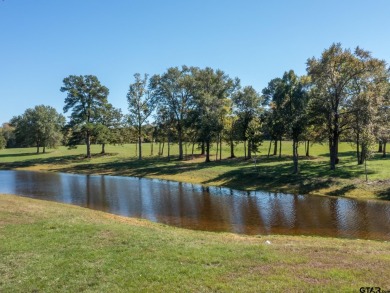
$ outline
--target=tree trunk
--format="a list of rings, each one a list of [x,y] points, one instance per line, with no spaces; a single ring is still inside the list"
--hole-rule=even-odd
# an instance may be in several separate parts
[[[219,155],[219,159],[221,162],[222,158],[222,135],[220,135],[220,148],[219,153],[220,151]]]
[[[246,147],[246,140],[244,140],[244,160],[248,159],[247,158]]]
[[[358,132],[357,131],[356,138],[356,152],[358,166],[360,163],[360,137]]]
[[[331,170],[335,170],[336,164],[338,164],[339,161],[338,156],[338,131],[334,131],[333,136],[329,139],[330,141],[330,168]]]
[[[138,152],[138,142],[136,142],[135,145],[135,157],[137,157],[139,153]]]
[[[102,143],[101,145],[102,147],[101,154],[105,154],[105,143]]]
[[[293,174],[297,174],[299,173],[298,162],[298,140],[297,142],[294,138],[293,143],[293,164],[294,162]]]
[[[165,143],[165,140],[163,140],[161,152],[161,156],[163,156]]]
[[[86,138],[87,153],[86,157],[89,158],[91,158],[91,154],[90,145],[91,144],[90,135],[89,131],[87,131]]]
[[[138,146],[139,152],[138,159],[141,160],[142,160],[142,147],[141,134],[142,136],[141,131],[141,126],[139,126],[138,131]]]
[[[192,147],[192,160],[194,157],[194,152],[195,142],[193,142]]]
[[[248,154],[247,159],[251,159],[252,155],[251,156],[252,152],[252,141],[250,140],[248,140]]]
[[[235,158],[234,149],[234,144],[233,139],[230,139],[230,154],[231,152],[230,158]]]
[[[279,158],[281,158],[282,154],[282,138],[280,138],[279,143]]]
[[[383,153],[382,151],[382,156],[384,159],[387,155],[386,154],[386,148],[387,142],[385,142],[387,141],[383,142],[383,147],[382,149]]]
[[[272,140],[270,140],[268,152],[267,158],[269,158],[270,154],[270,152],[272,144]]]
[[[206,158],[205,162],[210,162],[210,142],[209,138],[206,142]]]
[[[206,142],[202,141],[201,146],[201,155],[205,155],[205,143]]]
[[[378,149],[378,153],[382,153],[383,151],[383,146],[382,141],[379,141]]]
[[[46,146],[44,144],[43,149],[43,153],[46,153]]]
[[[179,160],[183,160],[183,147],[182,134],[182,130],[181,125],[179,125],[178,130],[178,136],[179,152]]]
[[[216,147],[216,154],[215,161],[219,160],[218,159],[219,147],[219,138],[217,135],[216,144],[217,144]]]
[[[151,142],[151,156],[153,156],[153,139]]]
[[[359,160],[358,164],[360,165],[364,164],[367,152],[366,148],[363,146],[362,146]]]
[[[307,157],[311,156],[310,155],[310,140],[307,140],[306,156]]]
[[[169,133],[168,138],[167,146],[168,154],[168,161],[170,161],[170,135]]]
[[[274,144],[274,150],[273,155],[276,156],[277,154],[278,145],[278,141],[279,140],[275,139]]]

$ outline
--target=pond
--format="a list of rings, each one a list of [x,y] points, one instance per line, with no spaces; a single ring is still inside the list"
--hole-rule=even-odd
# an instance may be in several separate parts
[[[152,221],[189,229],[212,231],[220,231],[254,235],[262,234],[310,235],[381,240],[390,240],[390,201],[358,200],[344,198],[298,195],[257,191],[248,192],[216,187],[206,187],[199,185],[152,179],[93,175],[83,175],[21,171],[0,171],[0,193],[11,194],[72,204],[125,216],[147,219]]]

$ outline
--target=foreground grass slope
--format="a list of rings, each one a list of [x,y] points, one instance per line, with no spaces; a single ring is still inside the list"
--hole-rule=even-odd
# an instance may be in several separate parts
[[[309,237],[269,236],[252,237],[221,233],[212,233],[179,229],[136,219],[125,218],[74,206],[7,195],[0,195],[0,292],[118,292],[122,291],[181,292],[223,291],[228,292],[279,292],[304,291],[333,292],[347,291],[356,292],[363,286],[378,286],[384,289],[390,289],[390,244],[386,242]]]
[[[265,142],[260,148],[256,161],[256,168],[254,160],[243,160],[243,145],[239,144],[236,148],[236,159],[229,159],[229,149],[225,144],[223,149],[222,160],[208,163],[204,163],[204,157],[197,157],[193,158],[189,155],[187,161],[179,161],[174,158],[178,151],[177,145],[173,144],[171,152],[174,156],[169,162],[166,156],[166,145],[164,156],[156,156],[158,145],[154,144],[154,155],[151,157],[151,144],[144,144],[143,149],[144,159],[138,162],[135,150],[135,145],[106,146],[107,155],[99,155],[100,146],[96,145],[91,149],[94,154],[93,159],[85,159],[85,145],[71,151],[64,147],[52,150],[45,154],[35,154],[35,148],[21,149],[9,149],[0,151],[0,169],[23,169],[53,171],[92,174],[100,174],[157,178],[209,185],[224,186],[244,190],[260,189],[281,192],[304,193],[370,198],[390,199],[390,158],[382,158],[377,153],[368,163],[368,184],[365,180],[364,166],[357,165],[353,145],[346,143],[340,143],[340,157],[341,161],[336,171],[329,171],[329,159],[327,145],[314,144],[311,148],[310,157],[301,156],[300,163],[301,174],[292,175],[291,142],[283,142],[282,158],[272,156],[267,159],[268,142]],[[215,159],[215,150],[212,150],[212,159]],[[299,153],[304,154],[303,145]],[[188,155],[192,147],[188,145]]]

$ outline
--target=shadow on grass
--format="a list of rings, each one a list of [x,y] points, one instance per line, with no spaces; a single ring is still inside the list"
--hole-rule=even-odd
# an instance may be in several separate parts
[[[341,188],[327,193],[327,195],[334,196],[343,196],[348,192],[352,190],[356,189],[356,186],[355,186],[351,184],[349,185],[347,185]]]
[[[37,165],[46,164],[60,165],[65,164],[71,164],[73,163],[82,161],[86,157],[79,155],[70,155],[68,156],[63,156],[44,158],[36,158],[28,160],[23,161],[11,162],[2,163],[0,166],[0,169],[4,170],[17,168],[21,168],[32,167]],[[30,156],[34,155],[30,153],[29,156]]]
[[[378,193],[378,195],[377,195],[379,199],[388,200],[390,200],[390,187]]]
[[[258,162],[257,170],[252,164],[242,168],[229,171],[202,183],[209,184],[216,182],[222,182],[224,186],[241,189],[243,188],[254,189],[264,189],[294,193],[304,194],[324,188],[328,188],[333,185],[337,184],[338,179],[352,179],[362,175],[365,171],[360,168],[353,166],[341,166],[334,171],[329,170],[329,164],[326,162],[320,162],[308,160],[301,161],[299,165],[300,169],[300,174],[292,174],[293,166],[292,162],[280,161],[268,159]],[[343,195],[348,191],[345,187],[339,190],[339,195]],[[278,162],[277,164],[271,165],[264,165],[263,162]]]
[[[29,156],[42,155],[42,153],[38,153],[35,152],[31,153],[23,153],[7,154],[0,154],[0,160],[1,158],[14,157],[25,157]]]
[[[152,158],[145,158],[141,160],[133,159],[118,159],[114,161],[99,163],[88,163],[75,165],[63,168],[61,168],[61,172],[92,174],[100,174],[120,176],[131,176],[140,177],[166,175],[176,175],[184,172],[206,168],[210,167],[210,164],[204,163],[187,163],[178,160],[174,157],[169,162],[167,158],[150,157]]]

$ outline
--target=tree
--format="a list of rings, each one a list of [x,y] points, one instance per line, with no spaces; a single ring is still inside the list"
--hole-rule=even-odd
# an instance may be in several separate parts
[[[386,103],[385,103],[379,107],[377,119],[375,125],[375,131],[377,139],[381,143],[381,147],[380,151],[382,152],[382,157],[385,158],[387,154],[386,155],[386,150],[387,144],[390,140],[390,108],[387,100]]]
[[[6,146],[4,147],[9,148],[16,147],[15,128],[9,123],[3,123],[1,130],[2,134],[6,141]]]
[[[326,130],[329,142],[330,160],[330,169],[335,171],[336,165],[339,161],[338,154],[338,145],[340,136],[350,125],[350,112],[348,106],[351,99],[359,93],[358,88],[362,78],[374,72],[378,66],[383,66],[384,62],[371,57],[370,53],[357,47],[353,53],[348,49],[342,49],[341,44],[332,44],[329,49],[325,50],[322,54],[321,58],[317,59],[313,57],[307,61],[307,71],[315,88],[312,107],[318,116],[323,116],[326,120]]]
[[[351,116],[351,130],[356,146],[357,164],[363,164],[368,156],[369,158],[370,147],[375,144],[375,137],[374,135],[377,121],[381,113],[381,108],[382,108],[388,85],[387,81],[385,68],[382,68],[383,77],[375,80],[370,79],[365,82],[361,82],[357,90],[359,93],[350,101],[351,105],[349,105]],[[380,76],[378,72],[378,77]]]
[[[7,141],[6,140],[2,132],[2,129],[0,132],[0,149],[4,149],[6,146]]]
[[[229,144],[230,148],[230,158],[235,158],[234,148],[236,143],[240,138],[239,134],[238,119],[237,115],[236,115],[232,113],[226,116],[224,122],[223,132],[223,136],[226,142]]]
[[[256,92],[254,88],[250,86],[246,86],[241,90],[236,93],[232,98],[236,115],[237,115],[238,119],[237,121],[240,126],[242,139],[244,142],[244,147],[245,159],[251,159],[251,151],[254,146],[255,142],[253,139],[254,135],[250,136],[248,130],[250,125],[252,121],[260,115],[261,107],[261,96]],[[248,145],[247,147],[248,151],[248,155],[246,155],[246,143],[248,140]]]
[[[184,128],[191,112],[195,106],[193,95],[194,91],[193,87],[194,85],[192,73],[194,69],[183,65],[180,69],[177,67],[170,67],[164,74],[152,76],[150,82],[150,88],[153,92],[152,94],[154,99],[158,100],[160,105],[165,105],[164,108],[170,112],[169,116],[171,117],[177,131],[179,148],[179,160],[183,160],[183,142]]]
[[[298,152],[298,146],[307,125],[307,107],[309,95],[306,90],[307,81],[303,78],[299,78],[292,69],[288,72],[285,72],[282,78],[273,79],[269,84],[268,88],[263,90],[267,102],[270,104],[272,113],[269,117],[278,121],[283,121],[283,132],[293,140],[293,162],[294,164],[293,173],[299,173],[298,162],[299,155]]]
[[[284,84],[285,101],[283,109],[285,119],[287,127],[287,132],[293,141],[293,161],[294,165],[293,172],[295,174],[299,173],[298,160],[299,159],[298,148],[300,139],[306,128],[308,119],[307,114],[307,108],[309,96],[306,90],[306,84],[304,78],[297,77],[292,69],[288,72],[285,72],[282,79]]]
[[[136,129],[138,134],[139,154],[139,160],[143,159],[142,158],[142,127],[143,125],[151,114],[155,107],[155,101],[153,96],[147,88],[148,75],[147,77],[146,73],[142,80],[140,73],[134,74],[135,82],[129,85],[129,90],[127,96],[128,105],[130,122]]]
[[[87,152],[86,157],[91,159],[90,143],[91,145],[91,138],[98,119],[99,115],[107,102],[107,97],[110,91],[106,87],[101,85],[97,77],[92,75],[87,75],[81,76],[71,75],[63,80],[63,87],[60,88],[61,92],[67,92],[67,96],[65,99],[65,105],[63,109],[65,113],[71,110],[70,123],[71,126],[77,128],[79,133],[83,136],[87,147]]]
[[[29,147],[30,146],[35,145],[39,154],[41,146],[43,149],[43,153],[45,153],[47,147],[54,147],[60,144],[62,137],[62,129],[65,123],[65,117],[57,112],[53,107],[49,106],[40,105],[27,109],[22,115],[11,118],[11,123],[15,128],[15,136],[17,143],[21,146]]]
[[[193,71],[195,82],[194,95],[194,99],[196,106],[194,110],[196,114],[197,120],[194,122],[199,130],[200,139],[205,142],[206,148],[206,162],[210,162],[210,145],[213,137],[218,136],[217,142],[221,140],[225,117],[229,110],[228,110],[230,103],[229,99],[237,88],[239,87],[239,79],[232,79],[221,70],[214,70],[211,68],[207,68],[203,69],[197,69]]]
[[[95,135],[97,143],[101,143],[102,149],[101,154],[105,154],[105,145],[111,143],[122,143],[121,137],[121,133],[120,129],[122,124],[122,114],[120,109],[114,108],[112,104],[106,103],[100,111],[100,115],[97,119],[97,125],[95,128]]]
[[[265,133],[269,136],[270,140],[274,142],[274,150],[273,155],[277,155],[278,140],[279,142],[279,158],[281,157],[282,137],[287,133],[286,124],[284,120],[283,113],[282,109],[284,100],[283,86],[283,82],[281,78],[275,78],[269,82],[267,87],[262,90],[263,98],[263,105],[268,108],[264,116],[266,118],[264,126],[265,128]],[[271,141],[270,145],[271,148]]]

